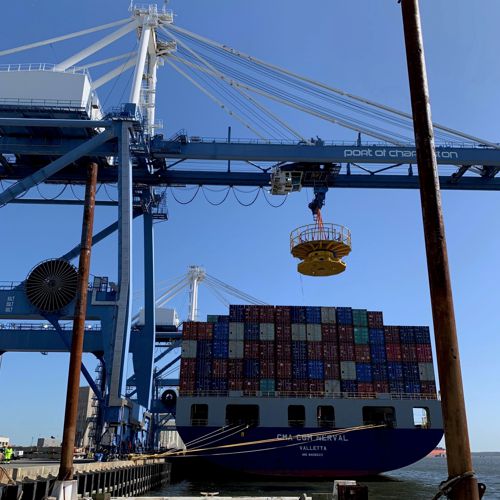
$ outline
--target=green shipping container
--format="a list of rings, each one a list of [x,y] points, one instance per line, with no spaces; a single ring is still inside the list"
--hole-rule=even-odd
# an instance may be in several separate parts
[[[207,322],[210,323],[217,323],[218,321],[218,315],[207,315]]]
[[[353,324],[354,326],[367,327],[368,323],[367,310],[363,309],[354,309],[352,310],[353,320]]]
[[[368,344],[369,342],[369,338],[368,327],[364,326],[355,326],[354,329],[354,340],[355,344]]]

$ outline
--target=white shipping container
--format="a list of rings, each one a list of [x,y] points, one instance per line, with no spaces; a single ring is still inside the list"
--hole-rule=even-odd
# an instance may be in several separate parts
[[[306,336],[308,341],[320,341],[322,340],[321,331],[321,325],[319,324],[307,324],[306,327]]]
[[[182,357],[185,358],[196,358],[197,352],[197,341],[195,340],[183,340],[182,343]]]
[[[336,322],[336,311],[334,307],[321,307],[321,322],[325,324],[335,324]]]
[[[350,361],[341,361],[340,364],[341,379],[344,380],[356,380],[357,377],[356,372],[356,362]]]
[[[244,344],[243,340],[229,340],[229,358],[232,359],[242,359],[244,356]]]
[[[329,394],[337,394],[341,392],[341,385],[340,380],[330,379],[326,380],[325,381],[325,392]]]
[[[169,308],[157,307],[155,311],[155,317],[156,325],[161,326],[173,326],[178,327],[180,323],[177,313],[175,309]],[[145,325],[145,313],[143,307],[139,311],[139,316],[137,322],[138,325]]]
[[[305,341],[307,337],[306,336],[306,325],[304,324],[297,324],[293,323],[291,326],[291,336],[293,341]]]
[[[260,340],[263,341],[272,341],[275,339],[274,324],[275,323],[260,323]]]
[[[244,339],[244,323],[240,322],[230,322],[229,325],[229,339],[234,341],[238,340],[239,341],[243,341]]]
[[[435,381],[435,377],[433,363],[419,363],[419,372],[420,380],[423,381],[427,382],[428,381],[433,382]]]

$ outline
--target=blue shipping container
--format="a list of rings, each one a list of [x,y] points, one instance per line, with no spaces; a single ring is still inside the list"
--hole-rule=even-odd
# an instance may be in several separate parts
[[[227,315],[219,315],[218,318],[218,324],[224,324],[228,325],[230,320],[230,317]]]
[[[336,309],[336,313],[337,323],[343,325],[352,325],[353,321],[352,308],[348,307],[339,307],[337,308]]]
[[[213,329],[213,339],[216,340],[227,340],[229,337],[229,323],[215,323]]]
[[[196,364],[196,378],[199,379],[209,378],[211,374],[211,367],[212,369],[211,360],[208,359],[198,358],[197,357]]]
[[[420,378],[419,372],[419,368],[418,363],[403,363],[403,374],[405,382],[412,382],[414,381],[419,382]]]
[[[198,358],[210,359],[212,356],[212,340],[199,340],[197,343],[197,349],[196,353]]]
[[[306,322],[309,324],[321,324],[321,308],[319,307],[307,306],[306,309]]]
[[[291,306],[290,314],[291,322],[292,323],[306,323],[306,308],[302,306]]]
[[[211,382],[211,389],[217,391],[226,391],[228,388],[228,383],[227,379],[213,379]]]
[[[260,374],[260,364],[259,360],[249,359],[245,359],[244,362],[244,377],[250,379],[254,379],[259,378]]]
[[[295,361],[295,359],[292,365],[292,375],[293,379],[300,380],[304,380],[308,378],[308,365],[307,361],[303,360],[299,360]]]
[[[213,346],[213,358],[225,359],[228,358],[229,354],[229,341],[225,339],[222,340],[214,339]]]
[[[387,368],[385,363],[372,363],[372,377],[374,382],[386,382],[387,380]]]
[[[356,363],[356,371],[357,381],[363,383],[368,383],[372,382],[372,368],[370,364],[366,363]]]
[[[392,382],[390,379],[389,384],[389,389],[391,393],[404,393],[405,391],[405,385],[403,381],[397,381],[393,380]]]
[[[305,341],[292,341],[292,358],[295,360],[306,360],[307,358],[307,342]]]
[[[404,377],[402,363],[396,362],[388,362],[387,365],[387,370],[389,382],[402,382]]]
[[[324,365],[322,361],[319,361],[315,360],[313,361],[309,361],[308,364],[308,375],[309,379],[314,380],[323,380],[324,378]]]
[[[259,323],[253,322],[249,322],[244,324],[244,339],[247,340],[259,340],[260,336],[260,327]]]
[[[372,344],[384,345],[385,343],[385,336],[384,329],[382,328],[369,328],[369,342]]]
[[[415,327],[414,329],[415,339],[415,343],[420,344],[430,344],[430,332],[428,327]]]
[[[356,393],[358,388],[357,387],[357,383],[356,381],[346,380],[341,380],[341,391],[344,392]]]
[[[229,316],[230,322],[243,322],[245,318],[244,309],[245,305],[230,305],[229,308]]]
[[[211,380],[207,378],[208,379],[196,379],[195,384],[195,390],[200,391],[207,391],[211,390]]]
[[[386,361],[386,354],[385,345],[383,344],[371,344],[370,347],[371,362],[374,363],[385,363]]]
[[[414,344],[415,342],[415,338],[414,331],[413,327],[404,326],[400,326],[400,340],[401,344]]]
[[[417,394],[421,393],[421,388],[420,383],[416,382],[406,382],[404,385],[405,389],[405,393],[413,394]]]

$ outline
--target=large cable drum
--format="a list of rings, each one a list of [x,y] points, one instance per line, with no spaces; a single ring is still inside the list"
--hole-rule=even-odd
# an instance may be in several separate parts
[[[42,312],[55,312],[61,310],[71,302],[76,296],[78,275],[77,269],[67,261],[62,259],[49,259],[39,264],[31,270],[25,282],[25,288],[27,297],[31,304]]]

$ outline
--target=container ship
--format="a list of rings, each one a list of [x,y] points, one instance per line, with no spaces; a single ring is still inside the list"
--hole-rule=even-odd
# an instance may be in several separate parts
[[[228,315],[208,316],[206,322],[184,322],[179,393],[176,405],[176,425],[187,449],[182,459],[206,460],[220,468],[262,476],[319,477],[351,477],[372,475],[406,466],[428,455],[442,439],[443,429],[440,402],[437,396],[429,328],[424,326],[384,326],[382,312],[344,307],[258,306],[230,305]]]

